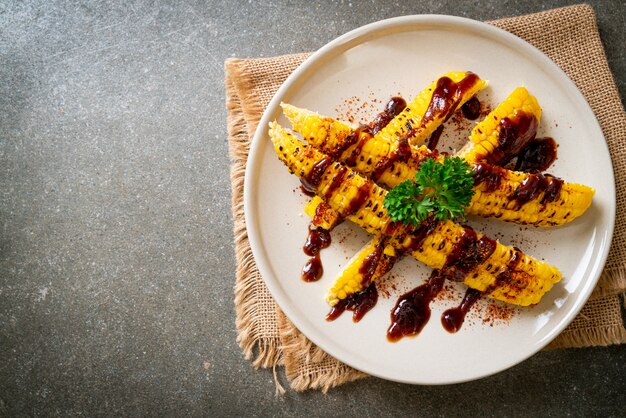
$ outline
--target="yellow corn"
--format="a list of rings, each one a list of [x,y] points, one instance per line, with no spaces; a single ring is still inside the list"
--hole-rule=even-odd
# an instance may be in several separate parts
[[[542,110],[534,96],[530,95],[526,88],[522,87],[518,87],[498,106],[482,121],[475,126],[471,133],[469,142],[459,151],[458,155],[470,162],[479,162],[483,161],[497,163],[498,161],[489,160],[491,156],[502,146],[499,141],[501,130],[501,121],[506,118],[515,119],[519,112],[523,112],[534,117],[536,122],[537,127],[541,119]]]
[[[327,163],[315,191],[337,212],[373,234],[383,233],[389,237],[389,243],[401,251],[410,249],[415,258],[433,268],[443,268],[449,255],[453,250],[455,245],[465,233],[464,228],[450,221],[440,221],[415,250],[415,233],[419,232],[415,227],[404,225],[390,226],[391,222],[383,205],[386,191],[336,162]],[[524,306],[537,303],[552,286],[562,278],[558,269],[522,254],[522,260],[511,274],[512,279],[501,285],[498,284],[498,275],[506,270],[515,250],[496,242],[496,249],[485,261],[474,268],[464,281],[467,285],[480,291],[484,291],[491,287],[489,296],[507,302]],[[273,121],[270,125],[270,136],[279,157],[287,166],[291,172],[302,178],[307,178],[315,166],[320,167],[320,162],[330,160],[328,156],[310,146],[306,146]],[[328,193],[332,183],[340,176],[340,170],[346,170],[347,174],[343,176],[339,187]],[[366,197],[358,207],[353,207],[355,200],[366,190]],[[478,238],[482,238],[483,234],[477,234]],[[339,299],[338,295],[330,300]]]
[[[376,166],[376,162],[386,157],[398,148],[398,140],[411,132],[409,139],[410,145],[419,146],[446,120],[450,113],[435,113],[435,117],[422,124],[422,119],[427,110],[439,80],[432,83],[415,97],[399,115],[394,118],[379,132],[373,136],[366,132],[356,131],[356,137],[350,135],[355,131],[349,124],[327,117],[322,117],[316,113],[287,104],[281,103],[284,113],[289,120],[294,130],[302,135],[307,142],[342,161],[348,160],[355,153],[362,155],[353,161],[352,167],[361,173],[366,174],[372,173]],[[475,83],[468,89],[454,99],[451,105],[451,110],[458,108],[477,93],[488,85],[485,81],[477,78]],[[475,76],[467,72],[448,72],[441,79],[446,77],[455,82],[459,82],[469,75]],[[365,154],[370,158],[362,158]]]
[[[323,228],[329,231],[333,229],[341,219],[338,213],[331,208],[323,199],[318,196],[314,196],[304,207],[304,212],[310,217],[311,217],[315,226]]]
[[[461,72],[449,72],[443,75],[440,79],[433,82],[426,88],[419,93],[407,106],[404,110],[376,135],[377,138],[386,139],[393,142],[407,134],[411,128],[416,130],[408,141],[414,146],[419,146],[431,135],[438,126],[446,120],[449,114],[438,114],[430,121],[425,124],[421,122],[431,102],[432,97],[439,81],[445,77],[450,78],[453,82],[458,83],[469,75],[476,76],[468,72],[463,71]],[[479,78],[476,81],[468,90],[464,92],[455,99],[455,103],[452,103],[451,110],[459,108],[467,101],[487,86],[487,82]]]
[[[345,147],[345,142],[354,130],[350,124],[346,122],[342,122],[329,117],[324,117],[314,112],[285,103],[280,103],[285,115],[289,120],[294,130],[302,135],[304,139],[310,144],[320,149],[324,152],[330,155],[336,155],[338,151]]]
[[[488,190],[485,184],[479,184],[474,188],[475,194],[466,213],[486,217],[493,217],[502,220],[545,227],[564,224],[573,220],[584,213],[590,206],[595,190],[583,185],[564,182],[559,197],[553,202],[541,203],[545,193],[540,194],[520,208],[512,198],[514,191],[530,174],[502,169],[502,178],[496,190]],[[349,126],[333,119],[321,116],[316,113],[289,105],[283,105],[285,113],[297,132],[301,133],[313,145],[326,152],[338,146],[353,132]],[[413,179],[420,164],[425,158],[432,157],[441,162],[443,157],[423,146],[412,148],[412,155],[407,162],[396,161],[385,170],[377,180],[378,184],[391,188],[408,179]],[[365,145],[372,143],[370,147],[363,147],[359,153],[354,170],[362,174],[371,176],[376,166],[389,156],[384,150],[393,150],[393,145],[384,139],[368,136],[372,138]],[[488,117],[483,123],[483,133],[490,138],[499,131],[499,124],[486,124],[492,119]],[[510,105],[514,100],[506,99],[510,101],[506,106],[500,105],[493,113]],[[320,126],[332,124],[334,128],[328,129]],[[471,157],[469,152],[461,156],[465,158]],[[332,148],[325,146],[327,142],[333,144]],[[364,138],[369,134],[359,134]],[[488,125],[492,131],[486,131]],[[340,158],[345,159],[345,154]]]
[[[326,294],[326,299],[332,307],[340,300],[345,298],[364,289],[371,283],[377,280],[391,270],[397,258],[397,253],[393,245],[389,244],[383,235],[378,235],[374,237],[355,254],[341,271]]]
[[[493,191],[486,191],[487,185],[482,183],[474,187],[475,193],[468,208],[467,213],[487,217],[493,217],[505,221],[545,227],[565,224],[582,215],[590,206],[595,192],[593,188],[580,184],[563,182],[562,186],[557,199],[551,202],[542,203],[545,192],[540,193],[537,197],[525,203],[520,208],[513,196],[515,191],[531,174],[502,169],[503,177],[498,187]]]

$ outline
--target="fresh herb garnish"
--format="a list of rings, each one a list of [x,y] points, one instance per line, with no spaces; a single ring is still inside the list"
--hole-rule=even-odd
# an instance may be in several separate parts
[[[406,224],[418,225],[431,214],[438,220],[453,219],[459,217],[464,219],[465,209],[469,204],[474,194],[473,186],[474,182],[469,164],[464,160],[458,157],[451,157],[445,156],[443,163],[436,162],[433,158],[429,158],[421,164],[415,176],[415,181],[407,180],[390,190],[385,198],[384,205],[389,215],[393,221],[400,221]]]

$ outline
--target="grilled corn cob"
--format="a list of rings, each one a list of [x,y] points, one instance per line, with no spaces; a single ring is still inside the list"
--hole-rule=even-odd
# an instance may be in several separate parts
[[[382,138],[394,141],[409,134],[409,142],[414,146],[419,146],[432,134],[434,130],[450,116],[454,111],[487,86],[487,82],[470,72],[450,72],[433,82],[416,96],[399,115],[377,134],[377,138]]]
[[[540,193],[520,207],[513,197],[516,189],[525,181],[534,175],[496,167],[499,179],[493,188],[483,182],[477,182],[473,198],[468,208],[467,213],[485,217],[494,217],[501,220],[546,227],[563,224],[571,221],[584,213],[590,206],[595,190],[583,185],[564,182],[555,201],[544,199],[546,192]],[[440,161],[444,158],[424,146],[412,148],[410,157],[405,161],[395,161],[378,174],[375,169],[384,165],[394,151],[393,146],[385,139],[369,136],[369,140],[358,151],[354,171],[370,176],[375,172],[378,184],[391,188],[408,179],[413,179],[422,161],[430,157]],[[302,133],[309,143],[328,153],[341,146],[343,141],[354,131],[346,124],[294,106],[283,104],[284,111],[296,131]],[[496,136],[500,125],[488,123],[494,118],[488,116],[482,124],[483,134],[490,138]],[[504,114],[497,109],[510,108],[510,104],[517,101],[510,99],[507,103],[499,106],[493,113]],[[491,169],[489,165],[480,164],[483,171]],[[477,175],[478,165],[474,163],[473,168]],[[360,133],[361,137],[367,138],[368,133]],[[470,157],[470,153],[466,153],[461,156],[465,158]],[[389,150],[389,154],[385,154],[385,150]],[[345,153],[341,158],[345,161]],[[488,127],[493,130],[487,132]],[[535,103],[534,98],[529,100]],[[371,148],[377,151],[370,152]]]
[[[406,137],[412,146],[419,146],[459,107],[488,85],[471,72],[449,72],[420,92],[406,107],[402,112],[388,123],[380,132],[376,133],[373,141],[370,132],[357,130],[353,136],[354,131],[350,125],[331,118],[323,117],[307,111],[282,103],[283,111],[290,121],[294,130],[300,133],[311,144],[342,161],[347,160],[356,152],[365,152],[376,161],[386,157],[398,148],[398,139]],[[368,159],[357,159],[352,166],[361,173],[370,174],[375,168],[375,163],[368,163]],[[443,94],[444,89],[450,96]],[[454,86],[460,86],[456,91]]]
[[[389,243],[385,236],[381,234],[374,237],[357,252],[340,272],[333,284],[326,294],[326,299],[331,305],[335,305],[338,301],[347,297],[364,289],[371,283],[377,280],[386,274],[393,266],[399,254],[391,243]]]
[[[518,87],[482,121],[475,126],[471,133],[469,142],[459,151],[458,155],[470,162],[486,162],[498,165],[506,164],[511,157],[516,155],[523,146],[534,137],[541,118],[542,111],[535,97],[529,94],[526,88]]]
[[[383,205],[386,191],[312,147],[305,145],[273,121],[270,125],[270,135],[276,152],[292,173],[296,174],[301,180],[305,179],[313,185],[318,196],[322,197],[337,212],[373,234],[381,233],[387,236],[388,241],[396,250],[409,251],[415,258],[433,268],[441,269],[445,267],[458,242],[464,239],[467,229],[448,221],[437,222],[426,230],[406,225],[392,223]],[[558,269],[520,253],[521,260],[518,265],[511,269],[507,280],[501,282],[500,277],[506,270],[517,251],[494,241],[495,246],[493,252],[464,275],[464,281],[467,285],[480,291],[487,291],[489,296],[503,301],[524,306],[537,303],[552,286],[562,278]],[[330,297],[331,303],[339,300],[339,293],[336,298]],[[477,239],[483,239],[483,234],[475,234]]]
[[[331,208],[326,202],[318,196],[314,196],[304,207],[304,211],[308,216],[312,218],[312,221],[315,226],[323,228],[329,231],[333,229],[338,224],[341,219],[338,213]]]

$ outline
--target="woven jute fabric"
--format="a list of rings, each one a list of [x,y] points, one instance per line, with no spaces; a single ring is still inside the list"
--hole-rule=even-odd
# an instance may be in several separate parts
[[[243,212],[243,181],[250,142],[263,112],[276,91],[286,78],[310,54],[297,54],[263,59],[228,59],[225,64],[229,138],[231,158],[232,203],[237,264],[235,294],[238,340],[246,358],[252,359],[254,367],[272,367],[283,366],[291,387],[296,390],[315,388],[325,391],[334,386],[368,376],[338,361],[314,345],[287,319],[274,302],[256,267],[248,241]],[[616,227],[607,263],[597,287],[579,315],[550,345],[547,349],[617,344],[626,343],[626,333],[621,316],[621,299],[626,289],[626,115],[608,65],[600,39],[593,10],[589,5],[578,5],[534,14],[488,22],[522,38],[541,50],[562,68],[576,84],[589,102],[601,125],[612,157],[616,179],[617,209]]]

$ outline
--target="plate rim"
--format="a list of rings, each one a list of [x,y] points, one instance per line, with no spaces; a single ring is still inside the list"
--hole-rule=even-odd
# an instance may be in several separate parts
[[[584,96],[575,84],[563,70],[540,50],[524,40],[504,30],[486,23],[463,17],[437,14],[421,14],[396,17],[373,22],[350,31],[332,40],[311,55],[290,74],[277,91],[263,113],[251,142],[244,178],[244,194],[243,199],[245,223],[251,250],[260,274],[274,299],[283,312],[302,333],[320,348],[340,361],[367,374],[387,380],[403,383],[425,385],[455,384],[481,379],[508,369],[524,361],[542,349],[557,337],[573,320],[587,302],[597,284],[606,262],[612,242],[615,224],[616,206],[616,196],[614,166],[605,136],[595,114]],[[352,47],[373,38],[384,36],[386,32],[395,33],[411,31],[424,26],[433,26],[443,30],[447,27],[460,28],[512,46],[516,51],[528,55],[544,69],[556,73],[573,93],[577,100],[593,117],[594,128],[599,132],[603,140],[603,151],[608,155],[611,166],[611,175],[607,187],[611,194],[610,199],[612,203],[608,211],[608,222],[603,249],[590,277],[582,287],[578,302],[554,328],[525,355],[508,362],[504,366],[469,377],[446,381],[429,381],[423,378],[419,381],[387,375],[370,370],[345,358],[332,347],[317,338],[315,332],[311,332],[305,322],[300,320],[289,304],[283,301],[283,292],[267,278],[269,270],[263,258],[259,256],[260,234],[251,209],[253,196],[253,173],[257,172],[260,158],[253,158],[266,136],[266,127],[289,91],[297,87],[298,80],[302,77],[305,82],[307,73],[323,63],[323,59],[330,59],[341,54]]]

